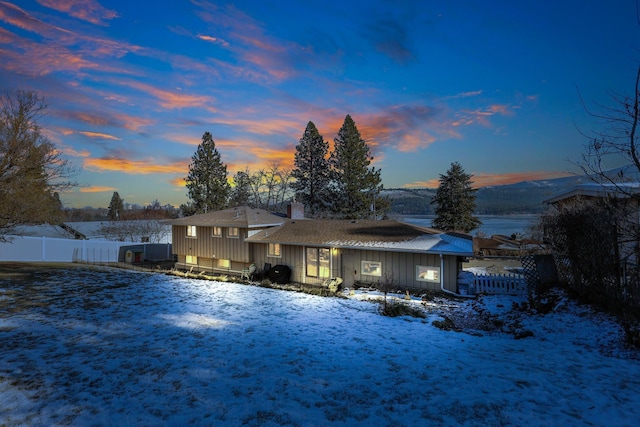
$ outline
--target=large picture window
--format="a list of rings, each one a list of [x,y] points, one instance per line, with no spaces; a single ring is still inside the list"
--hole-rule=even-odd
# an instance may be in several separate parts
[[[230,268],[230,260],[226,259],[217,259],[217,267],[220,268]]]
[[[431,266],[421,266],[417,265],[416,268],[416,281],[435,282],[440,282],[440,268]]]
[[[186,255],[186,261],[185,259],[186,264],[197,265],[197,256],[191,255]]]
[[[192,225],[188,225],[187,228],[187,236],[190,237],[196,237],[196,226]]]
[[[378,261],[364,261],[364,259],[361,263],[361,274],[366,275],[380,277],[382,276],[382,263]]]
[[[325,278],[329,278],[331,274],[330,267],[330,248],[306,248],[306,275],[310,277]]]

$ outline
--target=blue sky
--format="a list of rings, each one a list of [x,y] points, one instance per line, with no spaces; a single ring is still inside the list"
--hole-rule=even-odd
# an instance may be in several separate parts
[[[577,170],[571,163],[580,159],[587,141],[580,131],[596,130],[602,125],[585,111],[584,105],[611,104],[611,93],[631,93],[640,57],[640,32],[634,0],[592,1],[354,1],[163,1],[27,0],[0,3],[0,90],[29,89],[42,94],[50,108],[40,124],[77,170],[79,187],[60,196],[66,206],[107,206],[115,190],[128,203],[148,204],[154,200],[177,205],[188,201],[183,181],[193,154],[205,131],[210,131],[230,175],[247,168],[253,171],[275,164],[291,169],[295,148],[309,120],[314,122],[326,140],[332,142],[346,115],[350,114],[370,147],[386,188],[436,187],[438,177],[456,160],[474,177],[476,187],[563,176]]]

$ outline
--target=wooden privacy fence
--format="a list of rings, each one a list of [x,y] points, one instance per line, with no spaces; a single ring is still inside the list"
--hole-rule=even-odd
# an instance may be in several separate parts
[[[473,293],[477,294],[481,293],[486,294],[512,294],[523,295],[527,294],[527,283],[524,276],[517,274],[481,274],[474,276]]]

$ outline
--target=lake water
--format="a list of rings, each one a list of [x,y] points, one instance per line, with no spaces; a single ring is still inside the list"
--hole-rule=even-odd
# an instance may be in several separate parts
[[[470,234],[475,236],[479,231],[487,236],[498,234],[510,236],[516,232],[528,237],[531,233],[528,229],[539,219],[539,215],[534,214],[528,215],[508,215],[504,216],[482,215],[476,216],[483,222],[479,229],[473,230]],[[431,227],[431,223],[435,216],[431,215],[415,215],[411,216],[398,217],[398,220],[422,226]]]

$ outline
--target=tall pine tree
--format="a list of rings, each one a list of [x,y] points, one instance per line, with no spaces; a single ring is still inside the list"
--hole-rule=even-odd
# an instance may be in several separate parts
[[[331,178],[331,168],[328,157],[329,146],[317,129],[313,122],[309,121],[302,137],[296,147],[292,176],[295,180],[291,185],[295,193],[296,200],[303,203],[312,217],[320,216],[327,208],[330,199],[329,190]]]
[[[227,168],[221,161],[220,155],[216,147],[212,136],[209,132],[205,132],[202,138],[202,143],[198,145],[196,152],[192,157],[192,162],[189,166],[189,173],[185,180],[190,200],[190,204],[184,209],[189,213],[203,213],[214,210],[219,210],[226,207],[230,191],[230,186],[227,180]]]
[[[247,169],[246,171],[238,171],[233,178],[233,188],[231,189],[229,206],[233,207],[247,205],[251,206],[250,202],[252,193],[251,182],[251,178]]]
[[[108,219],[111,221],[116,221],[121,220],[124,212],[124,203],[123,199],[119,196],[118,192],[114,192],[111,199],[108,209]]]
[[[431,203],[436,205],[435,212],[436,216],[432,223],[432,227],[446,231],[455,231],[467,233],[479,227],[483,223],[473,215],[475,209],[476,189],[472,188],[472,175],[466,173],[458,162],[454,162],[445,175],[440,175],[439,186]]]
[[[383,187],[381,183],[380,170],[369,166],[373,158],[366,143],[362,138],[351,115],[347,115],[334,141],[334,150],[331,155],[330,161],[335,174],[334,181],[334,189],[336,193],[334,204],[334,210],[338,216],[349,219],[370,218],[377,216],[377,212],[383,212],[388,203],[387,199],[378,197]]]

